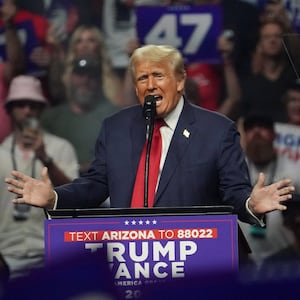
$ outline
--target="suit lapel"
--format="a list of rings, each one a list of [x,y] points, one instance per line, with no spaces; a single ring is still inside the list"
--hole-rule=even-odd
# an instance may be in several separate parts
[[[135,179],[136,174],[140,158],[141,153],[145,142],[146,134],[146,125],[145,121],[142,116],[142,112],[140,116],[136,116],[136,117],[131,119],[130,130],[130,136],[132,148],[131,155],[132,167],[132,171],[131,173],[134,179]]]
[[[155,202],[159,199],[170,181],[174,173],[182,159],[184,158],[187,148],[191,141],[195,130],[194,125],[195,121],[192,107],[189,103],[185,101],[184,107],[180,116],[174,133],[171,142],[164,166],[162,172],[155,200]]]

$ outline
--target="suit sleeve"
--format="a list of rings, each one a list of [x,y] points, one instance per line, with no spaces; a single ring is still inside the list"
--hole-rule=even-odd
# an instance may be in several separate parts
[[[220,191],[222,198],[226,205],[232,205],[234,208],[234,212],[238,214],[240,219],[249,222],[253,223],[253,218],[246,209],[246,202],[250,195],[252,190],[247,166],[243,150],[240,144],[240,136],[234,123],[224,133],[220,144],[218,164]]]
[[[95,158],[91,165],[91,166],[87,173],[76,179],[72,182],[68,184],[58,187],[55,189],[58,195],[57,206],[58,209],[63,208],[96,208],[100,206],[108,197],[108,184],[107,179],[106,158],[105,135],[105,130],[103,125],[100,134],[97,140],[95,148]]]

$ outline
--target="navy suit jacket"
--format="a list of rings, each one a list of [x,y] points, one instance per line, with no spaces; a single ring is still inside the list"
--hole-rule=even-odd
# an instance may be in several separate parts
[[[240,145],[240,136],[233,121],[218,113],[206,110],[192,104],[185,100],[183,109],[173,136],[162,172],[154,203],[154,207],[213,205],[231,205],[241,220],[253,222],[253,219],[247,211],[245,203],[252,190],[243,151]],[[145,141],[146,126],[141,105],[136,105],[122,110],[104,120],[95,148],[95,158],[88,172],[71,183],[56,188],[58,195],[58,208],[96,208],[109,196],[111,207],[126,208],[130,207],[132,193],[141,152]],[[182,134],[185,130],[189,132],[189,136]]]

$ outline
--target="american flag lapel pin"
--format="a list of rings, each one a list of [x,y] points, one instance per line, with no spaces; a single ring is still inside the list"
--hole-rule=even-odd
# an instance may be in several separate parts
[[[189,138],[190,134],[190,132],[186,129],[184,129],[183,134],[186,138]]]

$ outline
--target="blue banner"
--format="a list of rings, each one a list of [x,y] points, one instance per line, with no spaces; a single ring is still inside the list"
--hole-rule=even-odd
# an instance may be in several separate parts
[[[285,6],[291,19],[293,24],[294,24],[296,31],[300,33],[300,1],[298,0],[286,0],[282,2],[285,3]]]
[[[192,6],[184,5],[174,5],[165,7],[161,6],[155,7],[145,7],[141,6],[136,8],[137,22],[137,32],[139,40],[141,44],[167,44],[179,49],[188,63],[199,61],[206,63],[220,63],[220,55],[216,47],[218,38],[222,30],[222,26],[221,9],[220,5],[196,5]]]

